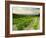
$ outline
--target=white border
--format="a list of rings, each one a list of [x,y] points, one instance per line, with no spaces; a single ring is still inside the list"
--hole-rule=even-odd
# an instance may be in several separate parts
[[[20,5],[10,4],[10,34],[17,34],[28,33],[35,33],[42,32],[42,14],[43,16],[42,11],[42,6],[38,6],[32,5]],[[16,7],[14,6],[26,7],[31,7],[36,8],[40,8],[40,30],[29,30],[17,31],[12,31],[12,7]]]

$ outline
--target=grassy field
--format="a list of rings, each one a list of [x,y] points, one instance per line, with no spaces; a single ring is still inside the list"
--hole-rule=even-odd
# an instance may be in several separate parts
[[[13,21],[12,19],[13,23],[13,30],[38,30],[39,28],[39,19],[40,21],[39,16],[35,16],[27,15],[14,15],[13,13]]]

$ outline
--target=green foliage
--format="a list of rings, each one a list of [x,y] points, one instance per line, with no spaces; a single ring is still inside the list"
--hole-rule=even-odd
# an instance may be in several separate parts
[[[33,18],[35,19],[33,24],[33,28],[36,30],[37,30],[39,25],[39,21],[38,17]]]
[[[17,26],[12,28],[14,28],[14,29],[19,30],[23,30],[29,26],[30,27],[31,25],[33,29],[37,30],[38,29],[39,17],[40,16],[36,16],[24,15],[13,15],[13,26]],[[16,28],[17,28],[18,29],[16,29]]]

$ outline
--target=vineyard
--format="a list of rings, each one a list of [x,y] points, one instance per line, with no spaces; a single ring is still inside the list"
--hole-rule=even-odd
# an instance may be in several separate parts
[[[25,15],[19,15],[15,14],[14,16],[14,13],[12,18],[13,18],[12,22],[13,20],[13,30],[35,30],[39,29],[39,20],[40,22],[39,16],[35,15],[37,16]]]

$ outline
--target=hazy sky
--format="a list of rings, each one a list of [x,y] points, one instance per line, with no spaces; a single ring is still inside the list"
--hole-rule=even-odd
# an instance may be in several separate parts
[[[40,12],[40,8],[36,8],[28,7],[13,7],[12,10],[14,14],[39,14]]]

